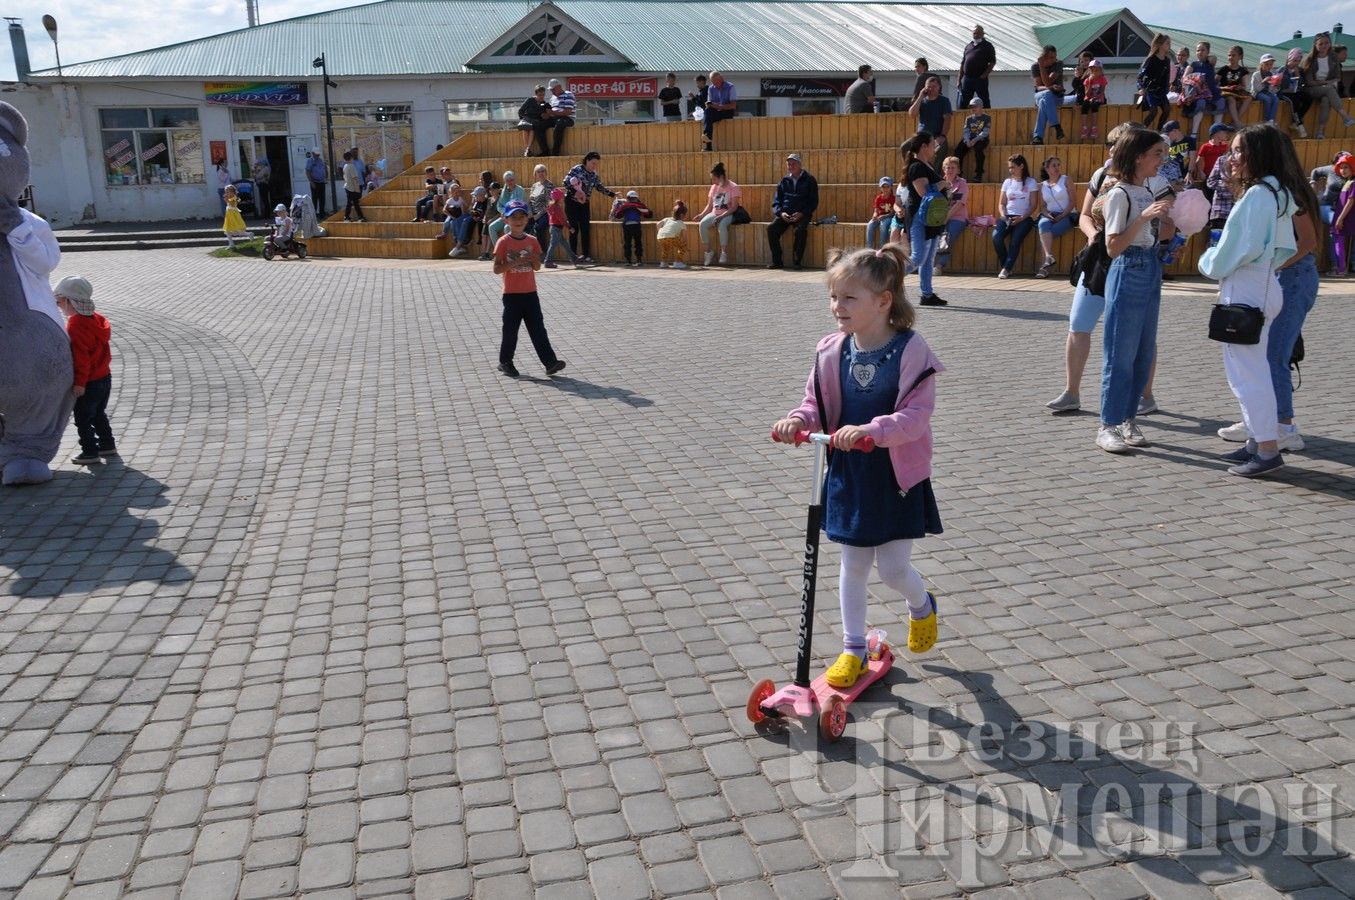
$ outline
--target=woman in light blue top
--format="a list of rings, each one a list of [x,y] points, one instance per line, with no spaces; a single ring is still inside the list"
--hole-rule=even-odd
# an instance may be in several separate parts
[[[500,216],[489,226],[490,238],[490,249],[503,236],[507,228],[507,222],[504,216],[504,211],[508,204],[515,201],[520,202],[525,202],[525,189],[517,182],[514,171],[504,171],[503,176],[503,187],[495,204]]]
[[[1245,305],[1259,309],[1265,317],[1258,344],[1224,343],[1224,365],[1229,385],[1239,402],[1249,439],[1242,449],[1223,457],[1234,464],[1228,473],[1251,478],[1276,470],[1284,464],[1278,446],[1277,401],[1266,350],[1273,320],[1283,311],[1283,293],[1275,269],[1295,254],[1297,245],[1292,219],[1297,209],[1293,189],[1285,182],[1293,180],[1297,167],[1285,165],[1286,146],[1278,129],[1270,125],[1247,126],[1232,139],[1234,177],[1245,191],[1230,213],[1218,244],[1201,255],[1197,268],[1206,277],[1220,281],[1220,304]]]

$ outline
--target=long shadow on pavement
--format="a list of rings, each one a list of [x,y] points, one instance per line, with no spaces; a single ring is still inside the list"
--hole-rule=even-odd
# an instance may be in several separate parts
[[[616,400],[634,408],[643,408],[653,406],[653,401],[623,387],[603,386],[570,377],[557,376],[550,378],[526,378],[520,379],[531,383],[548,385],[565,393],[572,394],[586,400]]]
[[[174,554],[153,545],[161,527],[155,522],[131,512],[167,507],[166,485],[116,459],[81,471],[58,470],[52,481],[42,485],[0,490],[0,565],[15,573],[5,590],[23,597],[55,597],[69,591],[87,591],[103,586],[152,581],[164,584],[188,582],[193,573],[178,562]]]

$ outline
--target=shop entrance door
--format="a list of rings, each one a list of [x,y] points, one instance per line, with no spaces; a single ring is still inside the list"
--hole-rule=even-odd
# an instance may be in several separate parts
[[[292,178],[287,133],[277,134],[257,134],[238,138],[243,179],[255,181],[258,192],[257,203],[261,218],[271,219],[273,207],[278,203],[290,204]],[[263,170],[258,164],[267,160],[268,175],[266,179],[259,177]]]

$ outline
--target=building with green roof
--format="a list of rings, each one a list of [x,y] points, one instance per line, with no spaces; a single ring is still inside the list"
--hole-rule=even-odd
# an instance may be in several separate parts
[[[686,93],[696,74],[719,68],[735,84],[744,115],[785,116],[842,111],[842,95],[862,63],[874,67],[876,96],[905,103],[913,96],[915,59],[925,57],[952,97],[957,69],[974,25],[982,25],[997,54],[990,90],[997,107],[1030,104],[1030,65],[1048,43],[1067,61],[1089,47],[1105,65],[1112,103],[1130,101],[1135,73],[1154,32],[1161,30],[1190,45],[1202,36],[1142,22],[1127,7],[1091,15],[1041,3],[920,3],[867,0],[791,0],[715,3],[686,0],[380,0],[146,50],[31,73],[12,96],[34,125],[33,141],[52,144],[33,177],[40,212],[58,222],[153,220],[216,215],[220,182],[250,178],[261,158],[269,160],[273,195],[304,191],[307,152],[359,146],[365,159],[394,174],[469,129],[511,127],[534,85],[558,76],[576,92],[580,121],[650,121],[661,114],[656,97],[669,71]],[[321,73],[312,63],[323,54],[332,81],[328,101],[335,134],[328,140]],[[1243,42],[1249,64],[1271,48]]]

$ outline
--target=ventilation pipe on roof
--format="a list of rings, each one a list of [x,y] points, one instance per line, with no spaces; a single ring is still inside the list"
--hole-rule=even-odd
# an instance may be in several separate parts
[[[1343,34],[1343,24],[1339,22],[1334,25],[1332,30],[1334,34],[1339,35]]]
[[[24,29],[19,18],[6,17],[9,24],[9,31],[16,71],[16,81],[27,82],[31,69]]]
[[[1302,38],[1303,34],[1301,30],[1295,30],[1292,37],[1293,40],[1298,40]]]
[[[258,26],[258,0],[246,0],[246,6],[248,27],[252,28]]]

